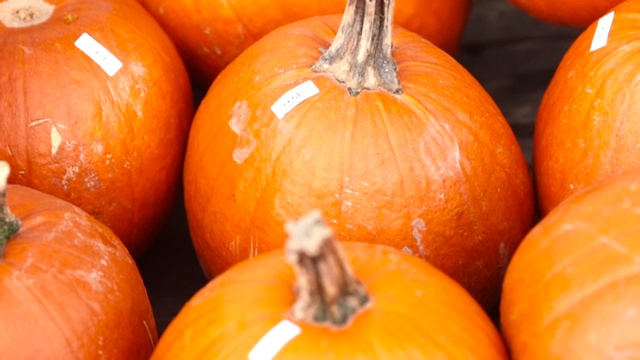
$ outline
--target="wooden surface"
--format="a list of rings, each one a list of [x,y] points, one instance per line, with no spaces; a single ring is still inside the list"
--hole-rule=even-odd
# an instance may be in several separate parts
[[[463,40],[463,46],[457,58],[485,87],[505,114],[520,142],[526,157],[530,162],[534,120],[539,102],[549,81],[564,53],[579,33],[579,29],[547,25],[531,18],[514,7],[505,0],[475,0]],[[165,232],[153,248],[138,261],[156,315],[159,332],[163,331],[185,302],[206,282],[191,246],[184,209],[180,198]]]

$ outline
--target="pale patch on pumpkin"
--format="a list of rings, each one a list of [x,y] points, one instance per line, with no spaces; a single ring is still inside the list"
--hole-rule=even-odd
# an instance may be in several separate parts
[[[65,174],[62,179],[62,184],[65,190],[68,190],[70,185],[70,181],[71,181],[75,180],[79,171],[79,166],[77,165],[73,165],[75,166],[70,166],[66,168],[66,170]]]
[[[416,241],[416,244],[418,248],[418,254],[421,256],[427,256],[428,252],[423,241],[423,236],[427,228],[425,222],[419,218],[414,220],[411,224],[412,228],[412,235]]]
[[[91,147],[93,151],[97,154],[102,154],[104,150],[104,148],[103,144],[99,142],[94,142],[96,143],[92,143]]]
[[[235,104],[231,114],[232,117],[228,124],[232,130],[239,136],[232,154],[233,159],[236,163],[241,164],[248,158],[255,148],[257,143],[256,139],[252,135],[248,125],[252,113],[246,101],[242,101]]]
[[[91,288],[94,293],[102,292],[105,291],[105,277],[103,272],[94,269],[89,272],[79,270],[70,272],[73,276],[87,283]]]
[[[236,236],[229,244],[229,249],[234,257],[238,260],[240,259],[240,236]]]
[[[27,47],[22,45],[18,45],[19,48],[23,50],[26,55],[28,55],[32,54],[32,50]]]
[[[258,242],[257,239],[252,236],[250,238],[250,245],[249,258],[252,258],[258,256],[259,252]]]
[[[400,250],[405,253],[411,255],[413,254],[413,252],[409,247],[405,246]]]
[[[29,123],[29,127],[34,127],[46,123],[50,123],[51,125],[50,135],[51,149],[51,156],[56,155],[62,142],[62,136],[58,129],[58,128],[51,118],[45,118],[41,119],[37,119]]]

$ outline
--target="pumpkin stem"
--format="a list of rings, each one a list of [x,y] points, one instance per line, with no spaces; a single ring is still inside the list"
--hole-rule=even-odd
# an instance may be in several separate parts
[[[20,221],[10,210],[7,204],[6,199],[7,180],[10,173],[10,167],[8,163],[4,161],[0,161],[0,254],[5,246],[7,241],[20,229]]]
[[[8,0],[0,3],[0,23],[9,28],[20,28],[34,26],[45,22],[51,17],[55,9],[54,5],[50,4],[43,0]]]
[[[338,81],[345,84],[350,94],[355,96],[365,89],[374,90],[380,88],[394,94],[401,94],[402,90],[397,75],[397,65],[391,54],[392,50],[393,12],[396,0],[349,0],[336,36],[331,45],[311,68],[318,72],[329,73]]]
[[[325,223],[319,211],[314,211],[296,221],[289,221],[284,225],[289,235],[285,248],[288,262],[293,266],[297,281],[297,298],[291,310],[293,317],[303,321],[335,327],[340,327],[345,325],[361,310],[369,303],[370,299],[363,285],[355,278],[338,242],[334,237],[332,230]]]

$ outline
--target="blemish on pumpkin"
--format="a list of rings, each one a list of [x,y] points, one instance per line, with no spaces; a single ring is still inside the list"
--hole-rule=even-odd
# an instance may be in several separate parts
[[[99,183],[99,181],[98,177],[96,173],[92,171],[85,177],[84,182],[84,188],[88,190],[93,190],[98,187]]]
[[[73,14],[66,14],[63,19],[65,23],[66,24],[70,24],[74,22],[79,18],[77,15]]]
[[[238,236],[236,236],[233,241],[232,240],[229,244],[229,249],[233,255],[236,259],[240,259],[239,248],[240,250],[240,237]]]
[[[423,242],[423,235],[427,228],[425,222],[419,218],[414,220],[411,224],[412,228],[412,235],[416,241],[416,244],[418,248],[418,254],[424,257],[428,253],[425,246]]]
[[[67,167],[66,170],[65,174],[62,179],[62,184],[65,190],[68,190],[70,185],[70,181],[71,181],[75,180],[77,175],[79,171],[79,166],[75,165],[73,166]]]
[[[252,236],[251,235],[250,242],[250,247],[249,258],[255,257],[259,254],[258,243],[257,239],[256,239]]]
[[[409,247],[405,246],[401,249],[404,253],[411,255],[413,254],[413,252]]]
[[[32,53],[31,49],[28,48],[28,47],[21,45],[17,45],[19,48],[23,50],[23,51],[26,55],[30,55]]]
[[[62,137],[57,127],[50,117],[41,119],[35,120],[29,123],[29,127],[34,127],[46,123],[51,123],[50,137],[51,147],[51,152],[52,156],[57,153],[62,142]]]
[[[146,321],[147,320],[144,320],[142,321],[148,335],[150,342],[151,345],[154,346],[155,346],[154,336],[153,336],[150,328]]]
[[[246,101],[242,101],[235,104],[231,114],[232,117],[228,124],[231,129],[239,136],[232,154],[233,159],[236,163],[241,164],[246,160],[255,148],[257,143],[256,139],[252,135],[248,125],[248,123],[252,113]]]

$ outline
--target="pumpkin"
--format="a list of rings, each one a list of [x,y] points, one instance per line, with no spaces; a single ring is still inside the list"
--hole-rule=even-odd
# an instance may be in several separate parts
[[[8,163],[0,161],[0,320],[0,349],[2,358],[17,359],[73,358],[78,359],[148,359],[157,340],[157,332],[152,310],[142,279],[133,259],[119,239],[104,225],[74,205],[50,195],[21,185],[7,185]]]
[[[545,217],[526,237],[516,252],[506,272],[500,315],[503,332],[514,359],[640,359],[640,334],[637,330],[640,319],[640,214],[640,173],[636,172],[616,176],[592,185],[572,195]]]
[[[640,167],[637,160],[640,155],[640,123],[637,116],[640,112],[640,89],[636,87],[636,74],[640,69],[637,58],[640,54],[640,30],[637,25],[636,17],[640,14],[640,1],[633,0],[620,5],[608,16],[612,21],[608,36],[596,35],[597,23],[590,26],[577,38],[565,54],[544,94],[535,122],[533,144],[533,161],[540,212],[546,214],[571,194],[588,185],[616,174]],[[606,40],[606,45],[590,50],[594,38]]]
[[[186,212],[193,243],[207,276],[215,276],[241,260],[282,246],[284,221],[316,208],[322,209],[340,238],[352,241],[373,241],[394,247],[428,260],[465,286],[485,307],[497,303],[502,275],[512,253],[532,225],[534,209],[533,187],[526,160],[511,128],[491,97],[466,70],[446,53],[414,33],[392,26],[389,15],[394,2],[378,1],[361,5],[359,0],[350,2],[340,31],[336,34],[341,16],[315,17],[282,27],[255,43],[220,74],[197,109],[188,142],[184,173]],[[360,39],[355,28],[365,23],[363,34],[374,34],[371,39]],[[361,53],[363,63],[351,62]]]
[[[314,208],[321,208],[340,238],[352,241],[373,241],[400,249],[429,261],[460,282],[484,305],[491,306],[498,300],[502,275],[510,256],[533,223],[534,204],[533,188],[526,160],[506,120],[490,96],[466,70],[443,51],[412,32],[391,25],[392,0],[363,3],[351,0],[340,31],[336,34],[341,16],[316,17],[281,27],[254,44],[219,75],[197,110],[189,138],[184,170],[185,204],[192,241],[206,274],[213,277],[241,260],[282,246],[284,219],[295,218]],[[363,23],[363,38],[354,35]]]
[[[127,0],[0,0],[0,78],[3,105],[0,109],[0,158],[8,161],[13,169],[9,182],[31,187],[73,203],[110,227],[134,255],[138,255],[151,245],[167,219],[177,196],[188,132],[193,112],[193,96],[187,72],[174,46],[158,24],[138,2]]]
[[[240,263],[209,283],[189,300],[164,332],[151,358],[157,359],[356,359],[507,359],[504,344],[494,325],[483,310],[460,285],[426,262],[387,246],[363,243],[339,243],[317,210],[286,224],[290,236],[286,244],[286,250],[277,250]]]
[[[277,27],[313,16],[335,14],[341,13],[345,9],[346,0],[330,0],[306,2],[295,0],[246,0],[229,2],[224,0],[140,0],[173,39],[191,72],[194,82],[202,87],[207,88],[218,73],[250,45]],[[400,0],[396,9],[396,21],[406,28],[419,34],[453,55],[457,53],[471,6],[471,0]]]
[[[539,20],[548,23],[567,26],[586,27],[603,15],[615,6],[623,2],[623,0],[564,0],[560,1],[554,0],[507,0],[513,5],[522,11]]]

